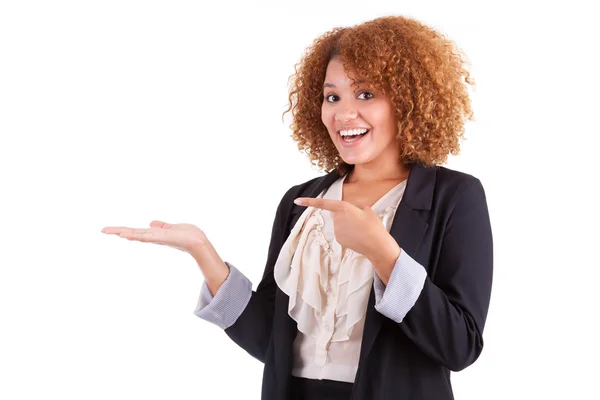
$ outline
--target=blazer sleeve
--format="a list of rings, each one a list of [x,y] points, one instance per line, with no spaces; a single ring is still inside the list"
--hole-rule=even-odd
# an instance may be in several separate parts
[[[428,356],[453,371],[459,371],[472,364],[479,356],[483,347],[483,332],[491,295],[493,268],[493,240],[485,193],[480,181],[476,178],[465,185],[450,216],[443,236],[438,263],[434,280],[426,277],[420,294],[414,305],[398,325],[408,338]]]
[[[287,216],[293,200],[293,187],[283,197],[277,209],[272,229],[266,264],[262,279],[255,291],[252,291],[248,304],[233,324],[225,329],[225,333],[236,343],[255,358],[264,363],[268,345],[272,333],[275,297],[277,286],[274,278],[273,269],[285,239],[284,234],[287,228]]]
[[[229,267],[229,274],[214,296],[211,293],[206,282],[203,283],[197,305],[194,314],[200,318],[212,323],[223,329],[225,329],[233,324],[245,309],[252,293],[252,284],[239,270],[225,260],[225,264]]]

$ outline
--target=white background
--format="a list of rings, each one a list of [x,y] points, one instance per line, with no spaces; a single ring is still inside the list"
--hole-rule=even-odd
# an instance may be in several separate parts
[[[477,86],[472,95],[476,121],[468,123],[462,155],[451,158],[446,166],[478,176],[486,189],[495,242],[495,278],[483,352],[476,364],[452,376],[456,399],[599,399],[598,258],[598,168],[593,159],[598,156],[598,27],[593,11],[571,1],[564,4],[524,2],[477,2],[386,1],[343,1],[202,3],[195,1],[0,1],[0,399],[162,399],[259,398],[263,366],[233,343],[220,329],[193,316],[203,276],[191,256],[172,248],[130,241],[99,232],[105,226],[147,227],[151,219],[193,223],[205,230],[222,257],[242,270],[257,286],[264,267],[272,220],[280,198],[289,187],[320,175],[289,137],[290,117],[280,118],[287,105],[287,79],[311,40],[336,26],[346,26],[388,14],[401,14],[419,19],[448,35],[468,54]]]

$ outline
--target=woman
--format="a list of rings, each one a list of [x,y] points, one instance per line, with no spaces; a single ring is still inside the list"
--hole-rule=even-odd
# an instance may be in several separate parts
[[[465,120],[473,117],[465,83],[473,84],[453,43],[419,22],[403,17],[383,17],[352,27],[334,29],[316,40],[298,65],[289,98],[293,117],[292,138],[327,175],[291,187],[281,200],[276,213],[264,275],[256,290],[238,269],[222,260],[202,230],[192,225],[153,221],[148,229],[108,227],[102,231],[132,240],[168,245],[190,253],[198,263],[205,278],[195,315],[220,326],[240,346],[264,364],[262,399],[383,399],[440,400],[453,399],[449,372],[464,369],[477,359],[483,348],[482,336],[490,298],[492,279],[492,236],[484,191],[478,178],[439,166],[452,154],[458,153]]]

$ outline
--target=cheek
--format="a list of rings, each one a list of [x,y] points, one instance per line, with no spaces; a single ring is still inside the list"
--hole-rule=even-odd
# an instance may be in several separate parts
[[[380,107],[372,113],[373,122],[387,129],[394,128],[395,122],[393,116],[393,110],[389,107]]]
[[[323,103],[321,107],[321,118],[324,124],[325,122],[326,124],[327,116],[327,112],[326,108]]]
[[[328,129],[329,130],[333,130],[332,126],[333,120],[333,115],[329,107],[322,106],[321,111],[321,119],[323,123]]]

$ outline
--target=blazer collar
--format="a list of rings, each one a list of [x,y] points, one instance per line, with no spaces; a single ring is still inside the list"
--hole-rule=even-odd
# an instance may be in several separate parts
[[[416,210],[431,210],[436,177],[437,167],[428,167],[417,164],[412,164],[409,174],[407,185],[402,201],[413,209]]]

